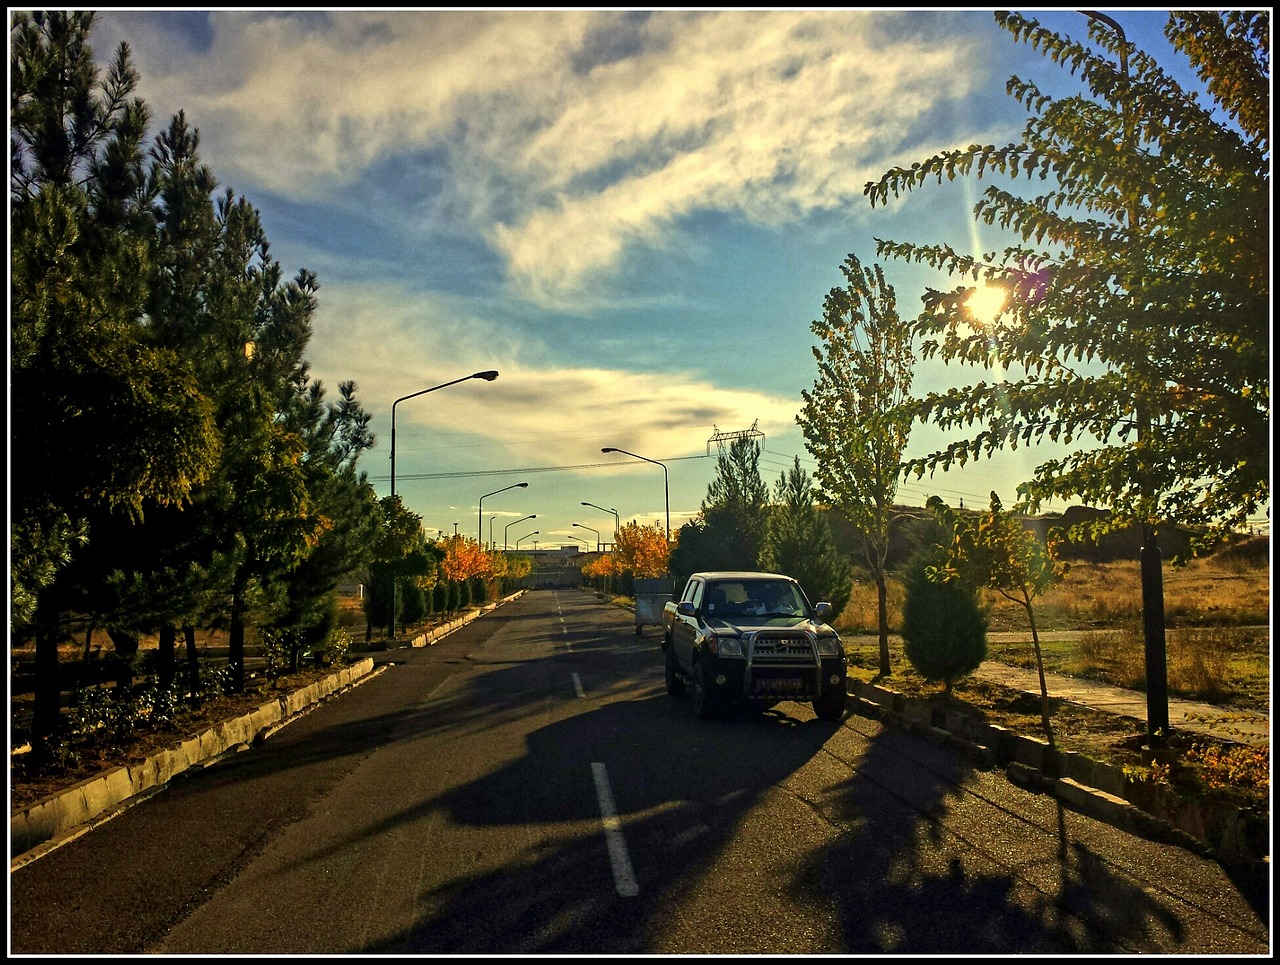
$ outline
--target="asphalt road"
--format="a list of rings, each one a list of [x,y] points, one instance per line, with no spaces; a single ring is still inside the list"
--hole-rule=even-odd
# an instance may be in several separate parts
[[[1011,784],[1000,771],[977,771],[945,748],[856,716],[836,724],[818,722],[806,704],[708,722],[694,721],[687,700],[666,695],[655,633],[636,637],[631,615],[576,591],[534,591],[398,663],[279,731],[261,747],[183,779],[91,832],[10,874],[10,954],[615,954],[1268,954],[1269,896],[1235,881],[1215,862],[1128,835]]]

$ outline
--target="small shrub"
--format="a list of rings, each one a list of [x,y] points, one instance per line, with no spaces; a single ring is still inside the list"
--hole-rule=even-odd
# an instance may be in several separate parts
[[[291,632],[273,628],[264,628],[259,631],[262,656],[264,660],[264,673],[269,680],[274,680],[290,666],[294,641]]]
[[[352,643],[351,637],[344,628],[333,628],[323,643],[310,651],[309,655],[315,666],[321,667],[345,663],[347,655]]]
[[[1235,796],[1252,800],[1266,800],[1269,794],[1270,780],[1269,748],[1262,747],[1234,746],[1227,747],[1211,744],[1194,744],[1186,753],[1185,760],[1190,776],[1199,784],[1219,795]]]
[[[980,604],[978,590],[960,581],[934,582],[927,574],[928,559],[918,556],[908,564],[905,575],[905,595],[902,632],[904,655],[914,669],[928,681],[941,681],[949,698],[954,681],[972,673],[986,657],[987,618]]]

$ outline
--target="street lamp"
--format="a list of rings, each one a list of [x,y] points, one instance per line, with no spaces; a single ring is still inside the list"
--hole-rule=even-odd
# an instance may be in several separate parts
[[[664,472],[664,491],[666,498],[666,535],[668,543],[670,542],[670,519],[669,496],[669,485],[667,467],[662,463],[627,451],[612,447],[605,447],[601,449],[601,453],[608,453],[615,452],[624,454],[662,467]]]
[[[536,514],[531,514],[506,525],[504,528],[504,552],[506,551],[508,546],[507,537],[507,532],[511,526],[523,521],[536,518]]]
[[[586,529],[596,533],[597,539],[597,552],[601,551],[600,540],[600,531],[593,528],[576,523],[573,523],[572,526]]]
[[[490,382],[496,379],[499,374],[496,370],[477,372],[477,373],[434,386],[402,397],[393,401],[392,412],[390,451],[391,469],[391,496],[396,496],[396,479],[395,464],[396,442],[396,408],[400,402],[462,382],[474,379],[482,379]]]
[[[482,523],[482,511],[483,499],[514,488],[528,488],[528,482],[521,482],[484,495],[480,497],[478,511],[478,521],[477,542],[483,544]]]
[[[392,407],[390,453],[390,485],[392,498],[396,497],[396,416],[399,403],[433,391],[473,379],[481,379],[492,382],[500,374],[495,370],[487,370],[424,389],[399,398],[394,401]],[[391,638],[394,639],[395,627],[396,589],[394,576],[392,576],[392,588],[390,622]]]
[[[493,522],[497,515],[491,515],[489,523],[489,538],[488,547],[491,552],[494,546],[493,537]]]
[[[615,545],[618,530],[620,527],[620,521],[618,513],[616,509],[608,509],[589,502],[583,501],[581,505],[599,509],[613,514],[615,520],[614,539]]]
[[[516,548],[518,552],[520,542],[532,536],[538,535],[540,531],[534,531],[530,533],[518,538],[516,542]]]
[[[1169,728],[1167,662],[1162,565],[1157,528],[1152,522],[1155,501],[1149,469],[1144,461],[1139,484],[1142,495],[1153,503],[1143,519],[1140,562],[1149,745],[1154,748],[1166,746]],[[1121,25],[1109,16],[1093,10],[1081,10],[1083,16],[1110,29],[1120,40],[1118,57],[1125,88],[1121,91],[1122,134],[1127,150],[1136,151],[1131,108],[1132,95],[1128,62],[1128,40]],[[1138,225],[1140,213],[1140,191],[1125,191],[1130,200],[1127,215],[1132,259],[1138,268]],[[1140,397],[1137,406],[1137,438],[1141,451],[1143,438],[1153,430]]]

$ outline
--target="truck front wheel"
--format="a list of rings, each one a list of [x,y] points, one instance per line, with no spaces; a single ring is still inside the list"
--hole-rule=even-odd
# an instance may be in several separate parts
[[[685,683],[679,674],[674,654],[674,648],[669,645],[666,650],[665,667],[665,682],[667,694],[678,697],[683,695],[685,691]]]
[[[709,690],[705,677],[703,665],[699,662],[695,662],[691,676],[691,702],[694,715],[698,720],[706,720],[715,717],[719,711],[716,698]]]
[[[839,686],[832,686],[822,692],[818,699],[811,703],[818,718],[825,721],[838,721],[842,719],[846,703],[846,688],[842,682]]]

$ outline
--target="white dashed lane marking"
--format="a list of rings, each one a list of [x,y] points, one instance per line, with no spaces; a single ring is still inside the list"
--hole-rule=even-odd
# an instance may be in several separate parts
[[[605,836],[617,893],[624,898],[638,895],[639,890],[617,813],[605,766],[602,762],[592,762],[592,769]]]

